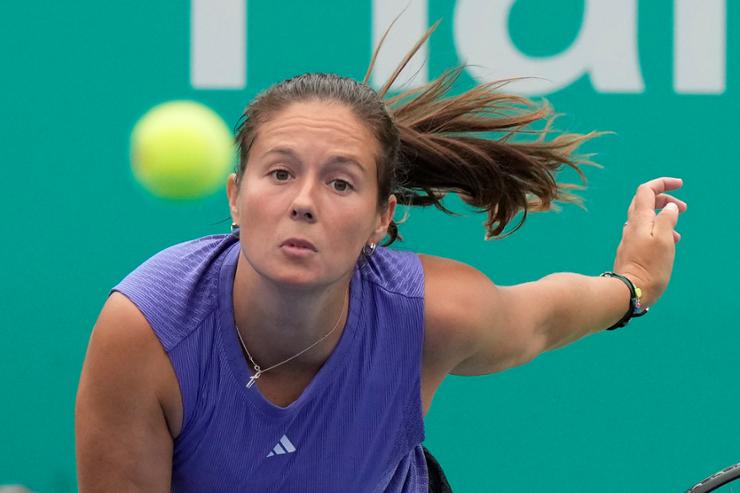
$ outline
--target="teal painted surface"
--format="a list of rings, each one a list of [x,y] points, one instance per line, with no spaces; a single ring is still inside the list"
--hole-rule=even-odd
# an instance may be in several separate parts
[[[589,183],[584,193],[588,212],[571,205],[556,213],[531,215],[523,229],[504,241],[483,242],[482,215],[453,218],[432,210],[413,210],[402,231],[407,241],[398,247],[454,258],[476,266],[501,285],[516,284],[562,270],[594,275],[611,268],[629,201],[638,183],[663,175],[684,177],[685,188],[676,194],[690,204],[677,229],[681,235],[672,282],[650,315],[615,333],[596,334],[506,373],[474,378],[451,377],[441,386],[427,420],[427,443],[445,467],[456,491],[648,492],[681,491],[712,472],[740,460],[739,392],[740,328],[735,315],[738,235],[734,187],[740,177],[734,145],[738,126],[738,7],[728,1],[726,91],[711,95],[678,95],[672,85],[673,3],[665,0],[639,3],[639,51],[645,91],[637,94],[597,93],[587,76],[547,97],[564,116],[557,124],[568,131],[611,130],[617,133],[586,145],[605,169],[587,168]],[[251,97],[270,84],[299,72],[323,70],[362,77],[371,51],[371,2],[250,2],[248,9],[248,86],[238,90],[197,90],[189,82],[189,10],[186,2],[5,2],[0,6],[2,171],[3,259],[0,305],[2,400],[0,411],[0,484],[22,483],[40,493],[75,491],[73,412],[75,391],[90,331],[110,287],[151,254],[173,243],[229,229],[225,190],[201,201],[180,204],[153,198],[134,182],[128,164],[128,137],[133,124],[146,110],[165,100],[187,98],[208,104],[232,126]],[[567,48],[576,36],[584,8],[581,1],[518,0],[510,15],[512,38],[520,50],[532,56],[551,56]],[[453,35],[454,2],[432,1],[428,17],[444,21],[430,43],[431,75],[459,62]],[[560,179],[573,182],[576,175],[565,173]],[[473,83],[467,75],[459,87]]]

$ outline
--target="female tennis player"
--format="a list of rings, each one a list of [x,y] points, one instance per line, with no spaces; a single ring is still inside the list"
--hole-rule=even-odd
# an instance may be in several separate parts
[[[687,204],[667,193],[682,186],[679,178],[661,177],[640,184],[630,204],[612,270],[596,276],[560,272],[516,286],[498,286],[475,268],[449,259],[386,248],[400,236],[394,214],[397,204],[442,206],[441,198],[451,191],[487,215],[486,235],[497,238],[519,212],[551,210],[554,200],[579,203],[553,175],[564,164],[583,174],[575,149],[592,135],[561,134],[551,141],[515,142],[509,137],[528,131],[529,124],[552,120],[551,109],[499,91],[502,84],[484,84],[454,97],[446,94],[461,71],[451,71],[422,88],[388,100],[384,96],[411,54],[378,92],[363,82],[328,74],[305,74],[274,85],[249,103],[239,127],[240,162],[226,184],[233,232],[195,239],[169,247],[150,258],[113,288],[94,327],[81,377],[76,408],[78,477],[81,492],[405,492],[450,491],[440,467],[424,447],[424,417],[440,384],[447,375],[479,375],[502,371],[593,333],[622,326],[657,302],[669,282],[679,235],[673,228]]]

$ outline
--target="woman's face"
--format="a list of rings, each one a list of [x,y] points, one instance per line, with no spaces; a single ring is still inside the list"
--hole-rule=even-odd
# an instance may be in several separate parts
[[[229,180],[228,192],[232,217],[239,226],[243,254],[257,273],[276,282],[294,286],[315,287],[332,283],[351,273],[365,243],[382,241],[395,209],[396,199],[391,195],[387,211],[378,211],[378,190],[376,160],[379,150],[374,135],[354,114],[351,109],[339,103],[320,101],[306,101],[292,104],[270,116],[258,128],[239,189],[235,185],[233,174]],[[305,240],[314,246],[301,248],[289,239]]]

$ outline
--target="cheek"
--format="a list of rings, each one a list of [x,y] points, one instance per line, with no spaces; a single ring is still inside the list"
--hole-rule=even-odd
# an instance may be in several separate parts
[[[254,223],[262,218],[273,216],[281,211],[285,209],[282,199],[274,193],[272,194],[256,185],[251,185],[242,190],[240,206],[241,206],[241,215],[245,222],[249,222]]]
[[[359,206],[357,207],[351,207],[337,212],[336,217],[329,219],[326,223],[327,227],[333,230],[333,235],[337,237],[337,242],[342,244],[349,251],[357,250],[358,253],[364,245],[368,237],[373,231],[375,224],[375,216],[372,215],[372,210],[365,207]]]

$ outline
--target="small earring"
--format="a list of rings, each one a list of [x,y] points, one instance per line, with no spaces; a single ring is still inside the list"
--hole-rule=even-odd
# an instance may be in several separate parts
[[[231,231],[233,232],[238,229],[239,229],[239,227],[237,223],[232,223],[231,227]]]
[[[368,245],[367,243],[363,248],[363,254],[367,257],[368,257],[372,256],[375,252],[377,247],[377,243],[372,242]]]

